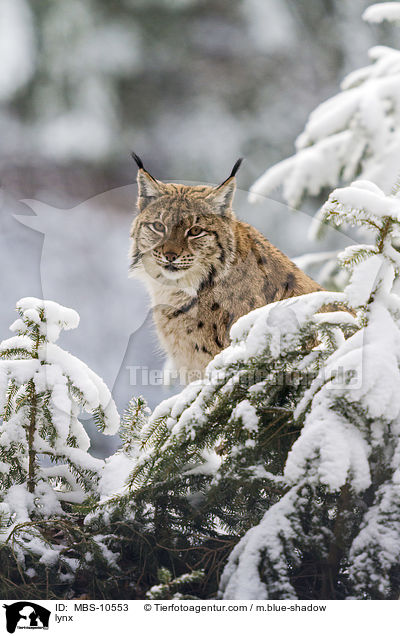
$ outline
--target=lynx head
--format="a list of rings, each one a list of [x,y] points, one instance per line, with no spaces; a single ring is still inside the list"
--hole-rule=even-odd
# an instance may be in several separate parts
[[[237,161],[229,177],[217,187],[203,185],[191,186],[172,183],[164,183],[151,176],[144,168],[140,158],[132,154],[139,167],[138,176],[138,214],[132,225],[131,274],[141,273],[160,283],[181,287],[197,288],[206,280],[219,274],[228,266],[232,259],[234,242],[232,202],[236,186],[235,175],[241,163],[241,158]]]

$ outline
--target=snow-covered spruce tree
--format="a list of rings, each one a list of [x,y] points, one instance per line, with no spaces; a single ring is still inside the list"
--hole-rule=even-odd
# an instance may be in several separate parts
[[[374,46],[369,52],[372,64],[351,73],[343,80],[340,93],[324,102],[311,113],[305,129],[296,142],[296,154],[268,169],[252,186],[251,191],[254,195],[267,195],[278,186],[283,185],[283,194],[289,205],[296,207],[306,193],[314,197],[324,188],[331,188],[343,183],[347,183],[357,177],[373,181],[386,192],[390,192],[398,177],[398,158],[400,151],[400,51],[386,46]],[[385,19],[399,24],[400,2],[374,4],[365,11],[363,18],[371,22],[379,22]]]
[[[392,599],[400,597],[400,392],[400,307],[399,286],[400,254],[392,244],[398,233],[400,222],[400,197],[386,195],[373,183],[362,181],[333,192],[323,209],[323,217],[337,225],[362,224],[375,234],[375,244],[346,248],[341,260],[351,271],[351,280],[345,292],[349,305],[360,310],[361,328],[338,347],[327,360],[296,409],[295,421],[304,421],[304,426],[288,457],[283,477],[290,488],[281,499],[267,511],[262,521],[245,534],[230,556],[222,578],[221,592],[225,598],[303,598],[321,598]]]
[[[146,594],[146,598],[154,600],[161,599],[192,599],[199,598],[184,593],[186,588],[202,580],[204,572],[195,570],[189,574],[184,574],[177,578],[173,579],[170,571],[165,568],[160,568],[157,573],[159,580],[159,584],[152,587]]]
[[[46,530],[46,521],[60,517],[67,521],[66,513],[72,510],[71,506],[82,503],[89,497],[97,497],[97,484],[105,463],[87,453],[91,441],[77,418],[82,410],[92,414],[100,430],[107,435],[116,433],[119,426],[119,416],[109,391],[102,380],[82,362],[55,344],[62,329],[72,329],[78,326],[79,316],[75,311],[53,302],[34,298],[23,298],[17,304],[18,318],[10,327],[17,335],[1,342],[0,347],[0,509],[1,516],[0,545],[11,545],[18,562],[28,568],[31,558],[46,566],[56,563],[63,546],[59,536],[54,542]]]
[[[245,529],[275,500],[286,455],[298,433],[298,427],[293,425],[293,409],[325,359],[335,348],[343,336],[338,325],[347,333],[355,328],[352,315],[340,311],[321,314],[316,321],[314,314],[327,304],[338,305],[344,300],[342,294],[322,292],[262,307],[240,319],[231,330],[232,344],[208,365],[205,379],[191,384],[184,391],[159,405],[140,434],[143,450],[131,475],[131,485],[135,488],[153,481],[180,480],[185,474],[189,479],[186,485],[181,481],[184,490],[194,476],[198,481],[197,505],[201,507],[200,484],[204,477],[206,490],[205,504],[211,514],[219,517],[219,523],[238,531]],[[310,344],[321,341],[321,345],[310,351]]]
[[[119,496],[110,498],[86,521],[89,532],[102,535],[109,550],[120,555],[117,561],[123,563],[126,582],[138,596],[157,582],[155,576],[159,566],[168,568],[175,577],[201,568],[206,574],[194,593],[203,597],[215,596],[221,570],[232,547],[249,528],[259,522],[266,510],[280,499],[285,491],[282,473],[287,454],[299,431],[300,421],[294,422],[293,411],[326,359],[356,328],[353,316],[345,311],[318,312],[327,305],[341,304],[343,293],[319,292],[311,295],[285,300],[256,310],[239,320],[231,330],[232,344],[210,363],[205,379],[191,384],[179,394],[165,401],[148,417],[137,403],[133,404],[128,420],[132,420],[131,435],[134,443],[128,446],[131,459],[131,474],[124,493],[115,483],[116,467],[123,466],[126,475],[126,459],[115,457],[109,460],[102,482],[104,495],[118,489]]]

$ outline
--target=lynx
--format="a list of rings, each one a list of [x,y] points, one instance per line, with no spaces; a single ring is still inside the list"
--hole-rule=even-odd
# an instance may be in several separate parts
[[[299,269],[295,264],[252,226],[238,220],[231,208],[236,186],[236,174],[242,160],[238,160],[228,178],[216,187],[204,185],[191,186],[162,182],[151,176],[138,156],[133,153],[133,157],[138,165],[138,214],[131,227],[130,273],[134,276],[139,276],[146,284],[152,300],[153,315],[160,342],[167,355],[166,368],[170,371],[185,370],[189,378],[199,377],[212,358],[229,344],[229,329],[237,319],[254,309],[275,301],[320,290],[320,286]]]

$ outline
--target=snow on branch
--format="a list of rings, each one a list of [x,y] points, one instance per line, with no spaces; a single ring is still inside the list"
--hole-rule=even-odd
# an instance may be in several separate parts
[[[18,524],[28,523],[33,519],[45,519],[66,514],[65,504],[82,504],[89,496],[96,497],[99,493],[97,486],[105,465],[103,461],[92,456],[87,452],[91,441],[78,417],[82,411],[92,413],[99,429],[106,434],[115,434],[119,426],[119,416],[110,392],[102,380],[80,360],[62,349],[55,343],[62,329],[73,329],[79,325],[78,313],[54,302],[33,298],[23,298],[16,304],[19,317],[10,328],[17,334],[0,343],[0,501],[2,514],[7,518],[5,541]],[[57,554],[48,546],[38,530],[33,539],[29,533],[21,534],[21,557],[32,548],[34,542],[36,553],[57,559]],[[42,460],[43,455],[52,461],[51,468]]]
[[[392,22],[400,22],[400,6],[399,2],[385,2],[383,3],[377,3],[370,6],[365,10],[362,17],[366,21],[372,23],[380,23],[386,20]]]
[[[293,415],[301,430],[288,455],[283,474],[288,488],[284,496],[267,511],[261,521],[244,535],[230,555],[221,580],[220,594],[226,599],[255,599],[308,598],[307,582],[311,577],[319,598],[398,598],[400,516],[399,482],[400,434],[400,345],[399,251],[396,243],[399,218],[399,203],[396,195],[386,196],[375,184],[362,181],[334,191],[323,209],[328,217],[335,217],[337,225],[374,222],[375,244],[348,248],[343,258],[351,272],[350,281],[344,293],[349,305],[359,309],[358,318],[359,329],[338,344],[326,359],[297,404]]]
[[[378,45],[369,51],[372,64],[350,74],[343,80],[340,93],[324,102],[312,112],[303,132],[296,141],[296,154],[269,168],[251,187],[250,197],[253,201],[259,196],[265,196],[279,186],[283,186],[283,195],[291,206],[297,206],[305,194],[316,196],[324,188],[348,182],[359,176],[363,179],[370,179],[386,192],[390,191],[396,182],[399,173],[400,139],[400,50]],[[400,15],[400,6],[398,2],[374,5],[366,11],[367,18],[376,20]]]

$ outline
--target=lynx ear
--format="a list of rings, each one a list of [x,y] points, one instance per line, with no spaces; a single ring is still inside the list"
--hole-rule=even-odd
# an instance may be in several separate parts
[[[137,176],[138,190],[138,207],[141,212],[153,199],[163,196],[163,184],[157,180],[144,168],[142,160],[136,154],[132,152],[132,156],[139,168]]]
[[[236,188],[236,180],[235,176],[243,160],[241,157],[235,164],[228,178],[217,187],[212,190],[211,194],[207,197],[211,201],[217,212],[223,215],[228,214],[231,209],[234,195]]]

